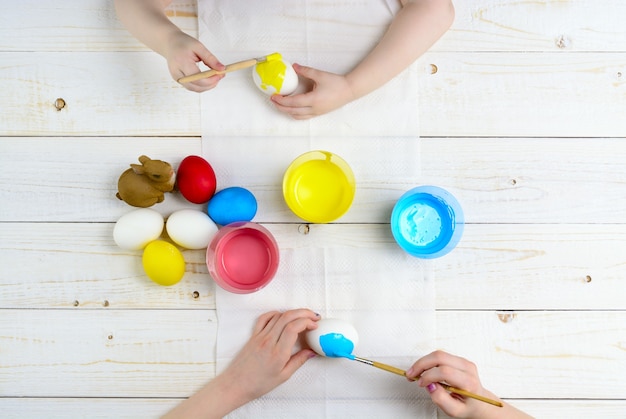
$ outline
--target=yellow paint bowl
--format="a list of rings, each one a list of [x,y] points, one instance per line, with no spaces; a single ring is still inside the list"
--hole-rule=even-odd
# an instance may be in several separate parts
[[[351,205],[355,194],[356,186],[354,175],[349,165],[340,156],[327,151],[317,150],[305,153],[294,159],[285,172],[283,179],[283,195],[286,203],[293,213],[304,220],[315,223],[326,223],[336,220],[347,212]]]

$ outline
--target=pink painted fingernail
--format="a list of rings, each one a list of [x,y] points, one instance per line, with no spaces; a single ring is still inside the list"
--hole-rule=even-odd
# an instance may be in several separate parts
[[[436,389],[437,387],[435,383],[432,383],[427,386],[427,389],[429,393],[433,393]]]

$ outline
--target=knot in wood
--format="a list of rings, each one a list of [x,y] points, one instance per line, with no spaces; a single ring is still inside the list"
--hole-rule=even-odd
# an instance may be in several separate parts
[[[508,311],[502,311],[504,312],[499,312],[497,313],[498,317],[501,322],[506,323],[512,322],[515,318],[516,317],[516,313]]]
[[[57,98],[54,103],[54,105],[58,112],[65,108],[66,104],[65,100],[61,98]]]

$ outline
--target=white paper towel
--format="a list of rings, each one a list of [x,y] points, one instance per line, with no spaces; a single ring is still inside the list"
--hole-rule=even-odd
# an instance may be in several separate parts
[[[278,52],[288,61],[310,66],[326,71],[344,73],[357,64],[376,44],[385,31],[399,6],[399,2],[371,1],[354,2],[349,0],[326,2],[268,0],[255,2],[245,1],[221,0],[199,2],[200,37],[204,44],[225,64]],[[308,136],[387,137],[417,135],[417,66],[411,66],[388,84],[363,98],[331,113],[306,121],[296,121],[274,109],[267,96],[255,87],[251,77],[252,68],[229,73],[220,83],[219,88],[203,95],[203,133],[213,136],[271,136],[294,137]]]
[[[406,369],[421,355],[431,350],[434,326],[434,286],[426,264],[401,252],[389,237],[385,225],[312,225],[308,234],[299,234],[297,225],[266,225],[277,239],[281,250],[281,259],[277,276],[267,287],[253,294],[238,295],[217,289],[218,317],[217,373],[224,369],[250,336],[252,326],[259,315],[270,310],[308,307],[319,312],[324,318],[335,317],[351,322],[359,333],[359,344],[355,351],[356,355]],[[403,378],[350,360],[317,357],[309,361],[289,381],[258,401],[238,409],[231,418],[334,418],[345,417],[349,413],[359,418],[434,418],[434,409],[425,392]]]
[[[216,297],[218,318],[217,371],[223,370],[247,340],[257,317],[265,311],[308,307],[327,317],[337,317],[354,323],[361,340],[354,354],[404,368],[433,348],[435,326],[434,287],[427,263],[404,254],[394,242],[387,223],[395,200],[419,180],[419,151],[417,105],[417,72],[414,65],[379,90],[332,113],[306,121],[295,121],[275,110],[265,95],[254,86],[248,70],[228,74],[216,89],[202,94],[203,155],[215,168],[219,187],[240,186],[250,189],[258,199],[259,209],[254,221],[274,224],[264,224],[278,240],[281,260],[276,278],[264,289],[252,295],[235,295],[218,288]],[[363,58],[381,37],[400,5],[395,1],[260,1],[199,1],[200,39],[224,64],[279,51],[286,60],[333,72],[345,72]],[[283,386],[230,414],[231,418],[343,418],[349,416],[364,418],[436,418],[436,411],[425,392],[401,377],[345,359],[313,358]],[[289,211],[282,198],[282,176],[289,163],[298,155],[317,148],[337,153],[351,165],[358,183],[353,206],[336,224],[313,225],[308,235],[298,233],[298,218]]]

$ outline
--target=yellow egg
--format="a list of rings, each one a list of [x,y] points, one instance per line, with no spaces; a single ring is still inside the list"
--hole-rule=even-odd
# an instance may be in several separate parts
[[[169,286],[178,283],[182,278],[185,272],[185,262],[181,252],[173,245],[167,242],[160,240],[156,240],[149,243],[145,248],[143,253],[142,262],[145,273],[149,278],[160,285]]]

